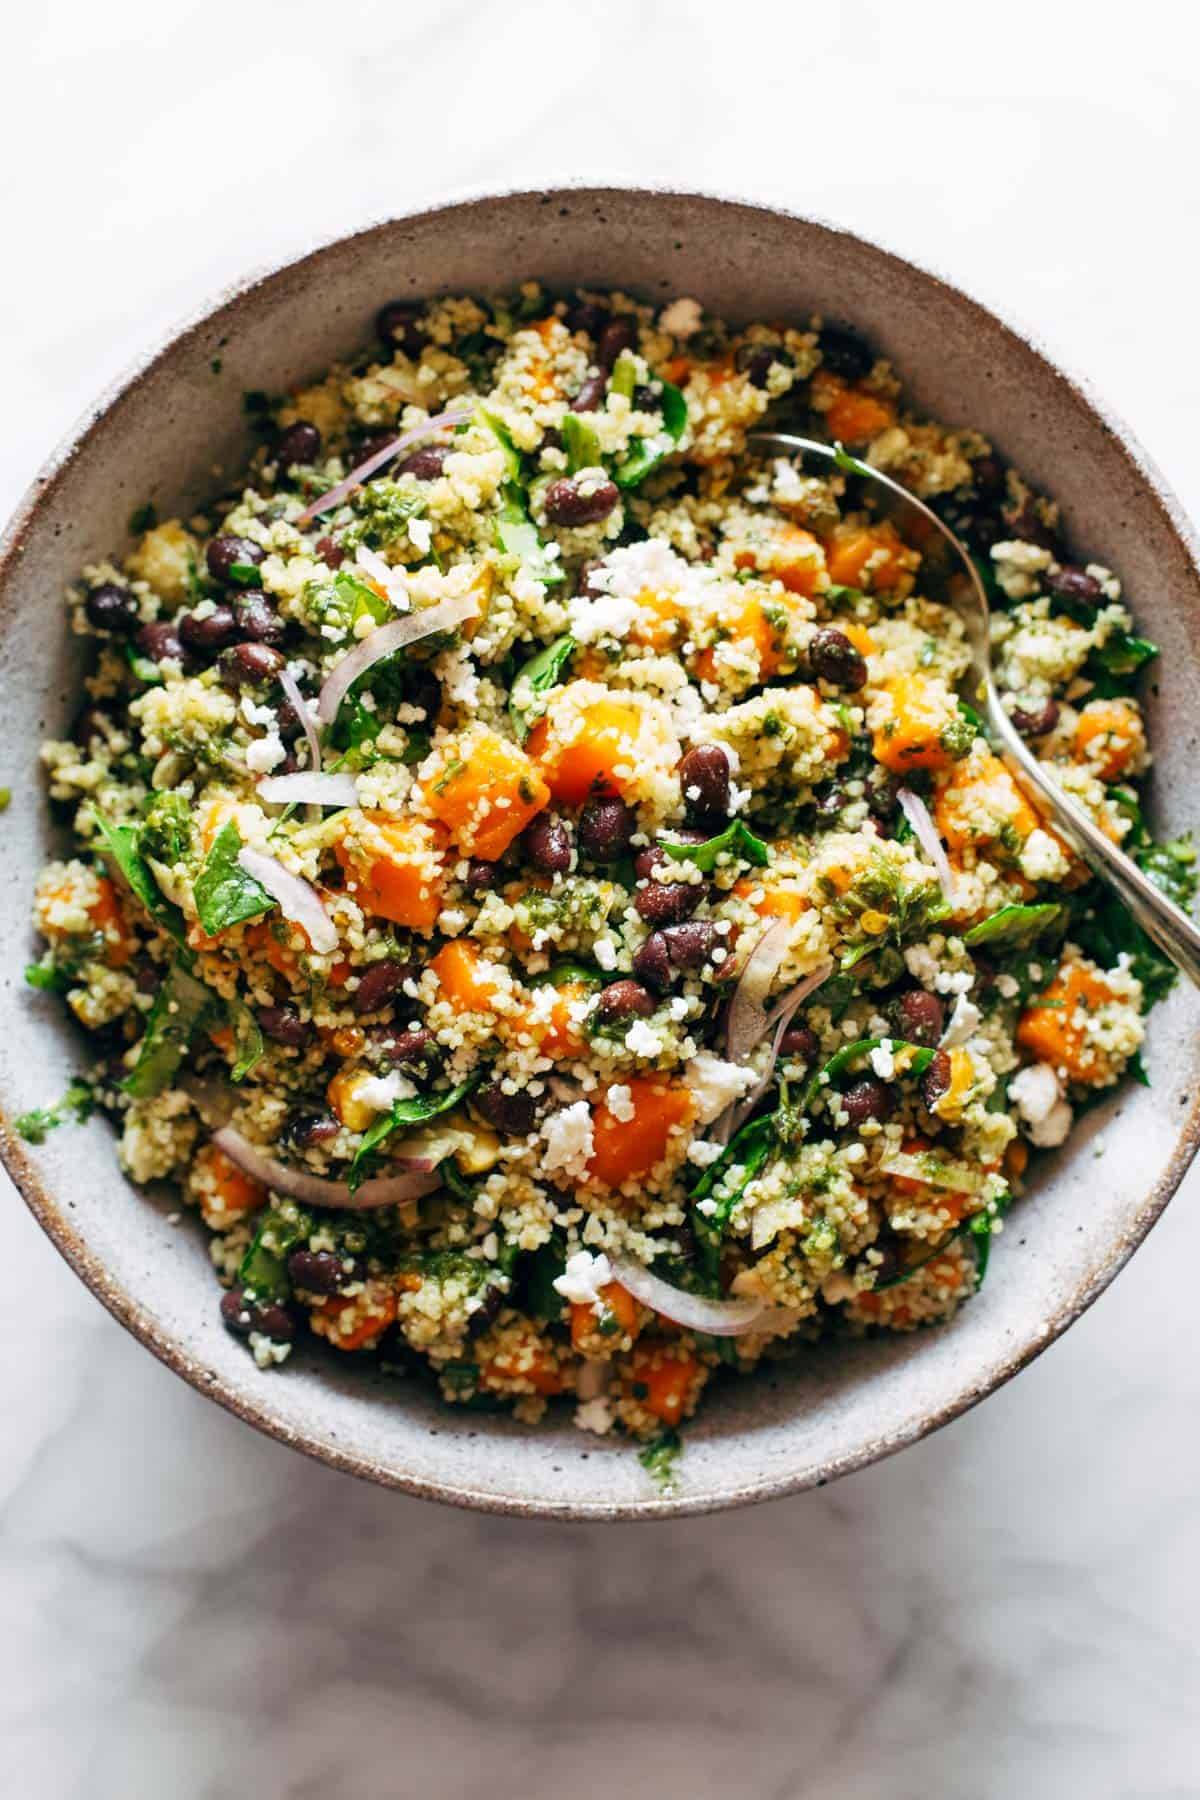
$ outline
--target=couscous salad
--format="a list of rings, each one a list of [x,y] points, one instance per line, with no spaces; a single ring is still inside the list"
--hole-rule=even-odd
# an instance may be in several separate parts
[[[1032,492],[979,434],[912,416],[898,375],[852,331],[822,322],[730,328],[685,297],[658,311],[620,293],[554,297],[531,282],[505,297],[384,306],[377,350],[287,395],[245,396],[261,447],[220,501],[191,519],[138,517],[129,554],[85,569],[68,606],[95,653],[75,734],[42,749],[54,806],[73,824],[73,855],[41,871],[34,918],[45,947],[28,980],[59,995],[91,1036],[91,1063],[62,1103],[21,1121],[27,1137],[98,1105],[118,1124],[120,1163],[136,1183],[172,1181],[211,1233],[215,1307],[266,1372],[305,1335],[396,1372],[425,1372],[457,1407],[510,1407],[525,1421],[566,1396],[582,1429],[659,1441],[696,1411],[705,1386],[838,1333],[910,1329],[946,1320],[977,1285],[1032,1151],[1064,1143],[1076,1112],[1140,1065],[1145,1012],[1170,986],[1171,968],[1028,803],[957,691],[969,658],[957,616],[922,592],[922,547],[872,519],[850,457],[835,473],[749,453],[748,430],[786,421],[890,472],[937,508],[973,549],[995,596],[995,666],[1015,722],[1058,781],[1179,900],[1193,894],[1191,846],[1151,841],[1137,799],[1149,756],[1135,685],[1156,647],[1139,637],[1110,570],[1069,558],[1052,500]]]

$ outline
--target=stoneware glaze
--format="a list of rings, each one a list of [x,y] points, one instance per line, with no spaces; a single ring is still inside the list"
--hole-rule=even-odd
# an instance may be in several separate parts
[[[243,389],[285,390],[370,340],[372,313],[388,298],[500,287],[534,275],[553,285],[619,285],[649,300],[692,294],[724,317],[804,320],[813,309],[859,326],[904,375],[917,406],[947,422],[983,428],[1002,453],[1061,500],[1070,543],[1117,570],[1140,623],[1163,647],[1150,704],[1156,822],[1175,831],[1196,824],[1194,687],[1200,646],[1200,583],[1193,536],[1167,487],[1121,424],[1027,340],[943,280],[840,230],[772,210],[696,194],[579,188],[471,199],[376,226],[325,246],[224,296],[104,397],[38,476],[0,546],[0,655],[14,803],[4,822],[0,972],[7,1006],[0,1055],[0,1104],[9,1117],[58,1095],[87,1053],[54,1000],[26,989],[21,973],[35,946],[26,922],[35,870],[56,845],[36,764],[39,739],[66,733],[78,702],[79,648],[68,632],[61,590],[85,562],[120,548],[133,508],[152,499],[161,517],[187,512],[237,469],[248,445],[241,405]],[[533,1431],[500,1416],[444,1411],[417,1385],[381,1380],[311,1350],[265,1374],[218,1323],[218,1289],[199,1227],[168,1222],[174,1201],[138,1194],[120,1175],[106,1122],[58,1132],[33,1151],[3,1129],[2,1157],[36,1217],[81,1278],[121,1322],[184,1378],[260,1429],[339,1468],[415,1494],[488,1510],[576,1518],[650,1517],[718,1509],[817,1485],[911,1443],[992,1391],[1054,1339],[1105,1287],[1166,1205],[1197,1147],[1197,1001],[1181,991],[1153,1015],[1147,1057],[1152,1087],[1127,1086],[1082,1121],[1066,1152],[1045,1160],[997,1245],[988,1284],[947,1329],[808,1353],[794,1366],[718,1387],[688,1432],[678,1495],[659,1497],[628,1445],[581,1435],[564,1415]]]

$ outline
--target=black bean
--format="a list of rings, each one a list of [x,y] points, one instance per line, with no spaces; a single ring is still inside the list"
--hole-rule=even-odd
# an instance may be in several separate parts
[[[221,652],[217,664],[218,674],[224,685],[232,687],[259,684],[274,678],[285,665],[285,659],[279,651],[265,644],[247,642],[238,644]]]
[[[213,606],[212,610],[205,614],[188,612],[178,615],[176,623],[180,637],[186,645],[201,651],[216,652],[235,642],[239,635],[238,621],[231,606],[221,603]]]
[[[636,323],[628,316],[612,319],[604,328],[598,340],[597,361],[604,370],[611,370],[623,351],[631,349],[636,341]]]
[[[335,570],[340,568],[345,559],[345,551],[329,536],[322,536],[315,544],[315,553],[327,567]]]
[[[249,1337],[253,1333],[259,1333],[277,1342],[290,1342],[295,1335],[295,1321],[285,1306],[274,1302],[248,1299],[243,1288],[239,1285],[232,1288],[223,1295],[220,1306],[221,1318],[227,1329],[237,1336]]]
[[[287,624],[280,616],[273,602],[261,590],[253,589],[239,593],[233,601],[233,611],[241,634],[250,641],[279,647],[287,638]]]
[[[603,304],[588,300],[576,298],[568,304],[566,322],[572,333],[583,333],[596,339],[603,330],[609,318],[609,310]]]
[[[534,1097],[525,1092],[507,1093],[499,1082],[491,1082],[480,1088],[474,1096],[473,1104],[489,1125],[506,1136],[526,1136],[533,1129],[537,1109]]]
[[[652,415],[662,413],[662,395],[648,385],[636,384],[632,396],[632,406],[636,411]]]
[[[651,926],[660,927],[681,923],[692,915],[705,896],[705,883],[666,883],[651,879],[643,886],[635,890],[635,907],[641,917]]]
[[[185,648],[175,621],[160,620],[144,625],[138,631],[136,641],[138,649],[145,658],[156,663],[171,660],[182,664],[185,660]]]
[[[648,880],[652,875],[654,870],[665,865],[668,859],[662,848],[656,844],[641,849],[635,854],[633,866],[635,877],[639,880]]]
[[[745,373],[753,386],[761,390],[767,388],[771,367],[778,365],[791,367],[795,359],[781,346],[766,344],[747,344],[740,347],[735,356],[735,367],[741,372]]]
[[[885,1122],[890,1116],[894,1107],[894,1095],[882,1081],[872,1075],[857,1079],[841,1093],[841,1107],[848,1117],[851,1126],[860,1126],[870,1120]]]
[[[137,597],[129,590],[111,582],[101,584],[91,589],[86,597],[84,610],[90,623],[100,629],[124,636],[134,631],[139,624],[139,609]]]
[[[206,550],[206,563],[210,574],[216,581],[227,582],[232,579],[230,572],[234,566],[260,565],[267,554],[262,547],[252,540],[232,535],[220,535],[210,541]]]
[[[819,1042],[815,1034],[807,1025],[792,1025],[784,1034],[780,1044],[780,1056],[784,1058],[792,1058],[810,1062],[814,1061],[819,1051]]]
[[[636,818],[632,809],[620,797],[602,797],[586,801],[578,821],[578,839],[581,852],[594,861],[607,863],[627,853],[636,824]]]
[[[1010,715],[1014,727],[1024,737],[1041,737],[1054,730],[1059,721],[1061,711],[1058,701],[1050,696],[1039,706],[1031,708],[1015,707]]]
[[[605,1020],[616,1020],[634,1017],[648,1017],[654,1012],[656,1003],[651,993],[637,981],[625,977],[605,987],[599,995],[598,1010],[600,1017]]]
[[[720,746],[708,744],[693,747],[682,758],[678,771],[685,804],[690,815],[725,818],[728,813],[730,798],[730,765],[727,753]]]
[[[310,1023],[303,1020],[297,1008],[290,1003],[286,1002],[271,1006],[259,1008],[256,1014],[259,1026],[266,1036],[279,1043],[292,1048],[301,1048],[310,1039],[312,1027]]]
[[[398,433],[394,430],[374,433],[367,436],[354,446],[352,453],[353,465],[357,467],[371,459],[379,452],[395,443]],[[381,479],[392,475],[392,470],[385,464],[367,480]]]
[[[570,869],[572,857],[571,835],[566,824],[555,816],[543,813],[537,816],[526,829],[521,840],[526,857],[539,872],[547,874],[561,874]]]
[[[845,634],[835,628],[826,626],[816,632],[809,644],[808,657],[815,675],[836,687],[849,691],[857,691],[866,683],[867,669],[864,658]]]
[[[429,669],[415,668],[406,680],[405,695],[409,704],[421,709],[427,722],[435,722],[441,710],[442,700],[441,687],[437,678]]]
[[[313,1147],[336,1137],[340,1129],[339,1121],[329,1112],[296,1112],[289,1115],[284,1127],[283,1135],[286,1141],[298,1149]]]
[[[544,430],[539,448],[539,453],[548,450],[562,450],[564,446],[563,434],[557,427],[549,427]]]
[[[424,1068],[440,1052],[433,1032],[420,1025],[397,1031],[394,1026],[374,1027],[372,1034],[374,1047],[395,1065],[411,1069]]]
[[[1084,569],[1077,566],[1064,564],[1044,576],[1044,585],[1050,593],[1062,599],[1080,601],[1093,606],[1099,605],[1104,597],[1100,583]]]
[[[366,1270],[357,1270],[344,1258],[332,1252],[299,1249],[292,1252],[287,1259],[288,1274],[294,1285],[308,1292],[329,1296],[337,1294],[347,1286],[362,1279]]]
[[[1019,541],[1031,543],[1055,553],[1058,548],[1057,534],[1041,519],[1031,498],[1026,498],[1015,511],[1006,511],[1005,516],[1008,527],[1008,535]]]
[[[283,694],[276,708],[276,714],[280,735],[287,741],[294,741],[304,732],[304,725],[290,699]],[[306,677],[298,683],[303,694]]]
[[[560,477],[550,483],[545,492],[543,504],[547,519],[556,524],[567,526],[581,526],[598,522],[608,517],[619,501],[619,492],[615,484],[608,479],[592,480],[582,484],[578,477]]]
[[[470,892],[477,893],[492,891],[498,886],[498,871],[496,863],[480,858],[472,858],[468,860],[465,884]]]
[[[412,965],[395,959],[383,959],[372,963],[361,975],[354,996],[354,1006],[357,1013],[364,1014],[378,1010],[389,1002],[400,988],[407,977],[413,973]]]
[[[944,1050],[938,1050],[921,1079],[921,1091],[925,1106],[932,1111],[942,1096],[948,1092],[952,1084],[953,1072],[950,1054]]]
[[[452,446],[430,444],[418,448],[400,462],[395,472],[399,475],[408,475],[423,482],[434,481],[442,475],[445,462],[451,451]]]
[[[282,433],[275,447],[274,456],[279,469],[285,471],[296,465],[313,465],[320,455],[322,444],[321,432],[314,424],[306,420],[297,420]]]
[[[424,309],[417,303],[393,300],[382,307],[376,315],[375,326],[378,337],[385,348],[392,350],[398,345],[412,358],[418,358],[428,339],[417,323]]]
[[[653,931],[632,958],[633,971],[639,981],[659,992],[665,992],[672,980],[672,969],[664,933],[660,931]]]
[[[483,1334],[495,1320],[505,1304],[506,1294],[502,1284],[492,1281],[485,1289],[478,1305],[469,1315],[467,1325],[467,1337],[472,1340]]]
[[[885,821],[895,816],[898,809],[898,794],[901,784],[897,776],[877,765],[873,765],[867,772],[864,778],[865,797],[870,812],[877,818]]]
[[[666,926],[661,933],[670,962],[676,969],[691,970],[701,967],[710,956],[718,937],[716,926],[712,921],[691,919],[684,922]]]
[[[602,372],[586,377],[579,390],[570,403],[570,411],[581,414],[601,410],[604,406],[608,384],[608,376]]]
[[[860,335],[847,327],[828,325],[820,332],[819,341],[823,367],[851,382],[860,380],[869,374],[874,362],[873,352]]]
[[[921,988],[912,988],[901,994],[895,1001],[893,1015],[899,1036],[909,1042],[927,1047],[936,1046],[943,1032],[945,1020],[945,1006],[937,996]]]

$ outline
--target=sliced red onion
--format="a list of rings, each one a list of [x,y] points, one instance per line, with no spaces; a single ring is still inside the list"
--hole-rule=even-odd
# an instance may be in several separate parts
[[[278,903],[285,917],[303,928],[313,949],[322,955],[330,953],[338,948],[339,936],[314,888],[306,881],[286,869],[273,857],[249,847],[243,847],[238,854],[239,865],[265,888]]]
[[[247,1175],[267,1188],[309,1206],[347,1210],[369,1210],[414,1200],[436,1191],[442,1184],[439,1176],[426,1159],[410,1159],[405,1165],[393,1165],[397,1172],[367,1179],[352,1194],[347,1185],[281,1164],[247,1141],[235,1128],[227,1126],[214,1133],[211,1141]]]
[[[726,1032],[727,1056],[734,1062],[743,1062],[769,1028],[767,1013],[763,1003],[787,953],[792,931],[791,922],[780,919],[761,934],[747,960],[730,1003]]]
[[[688,1329],[711,1335],[733,1337],[751,1330],[766,1308],[761,1300],[712,1300],[688,1293],[662,1280],[643,1265],[630,1259],[610,1258],[613,1278],[638,1300],[658,1314]]]
[[[322,764],[322,755],[317,731],[309,712],[307,703],[295,679],[285,667],[279,674],[279,683],[299,722],[303,729],[309,751],[309,771],[320,771]]]
[[[421,611],[412,613],[379,627],[337,663],[323,684],[317,704],[318,719],[327,725],[332,723],[348,690],[356,680],[378,661],[413,642],[450,630],[479,613],[479,595],[469,592],[461,596],[449,598]]]
[[[336,807],[353,807],[359,803],[355,778],[349,774],[305,770],[279,776],[267,776],[257,783],[257,795],[271,804],[299,804]]]
[[[773,1040],[764,1069],[752,1089],[718,1119],[712,1135],[717,1142],[727,1143],[732,1135],[751,1114],[772,1080],[784,1036],[797,1010],[832,974],[834,966],[832,958],[826,958],[814,971],[779,1001],[768,1016],[767,1025],[775,1027]]]
[[[450,409],[399,435],[367,458],[331,489],[314,501],[298,516],[297,525],[303,528],[314,518],[340,503],[350,492],[392,461],[405,449],[444,428],[455,427],[472,417],[470,409]]]
[[[902,787],[896,796],[921,848],[935,869],[942,893],[948,905],[953,906],[957,903],[954,875],[935,823],[924,801],[912,791]]]

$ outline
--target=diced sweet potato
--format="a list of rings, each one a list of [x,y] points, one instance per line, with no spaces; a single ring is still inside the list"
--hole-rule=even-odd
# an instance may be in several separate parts
[[[642,716],[640,709],[615,698],[597,700],[580,709],[566,741],[550,733],[549,720],[539,720],[528,740],[528,753],[539,766],[553,798],[563,805],[579,806],[592,794],[618,795],[629,782],[624,770],[633,771],[637,765]]]
[[[1072,754],[1077,761],[1089,764],[1104,782],[1116,781],[1145,749],[1145,733],[1140,711],[1133,702],[1118,697],[1091,701],[1080,712],[1072,741]]]
[[[665,1076],[652,1074],[630,1077],[625,1084],[630,1090],[633,1118],[617,1118],[603,1098],[593,1111],[593,1153],[588,1167],[591,1179],[614,1188],[629,1180],[649,1174],[665,1157],[674,1130],[690,1121],[695,1107],[688,1087]]]
[[[766,681],[778,673],[785,659],[789,618],[781,607],[766,607],[758,597],[751,594],[745,597],[736,613],[723,624],[721,641],[735,641],[740,647],[748,648],[757,656],[759,680]],[[695,673],[701,680],[719,682],[722,674],[717,644],[701,650],[694,662]]]
[[[439,766],[422,782],[429,809],[447,828],[454,843],[466,855],[492,861],[499,858],[550,797],[550,791],[535,765],[519,746],[487,731],[461,746],[452,745],[443,752]]]
[[[826,556],[821,542],[808,529],[789,521],[773,524],[753,545],[735,554],[735,564],[740,568],[756,568],[779,579],[789,591],[810,597],[822,590],[827,584]]]
[[[668,1426],[678,1426],[697,1393],[703,1377],[703,1368],[694,1352],[682,1346],[656,1342],[639,1344],[630,1355],[628,1367],[630,1378],[646,1391],[640,1402],[653,1416]]]
[[[952,852],[972,846],[978,848],[998,842],[1013,856],[1040,822],[1006,766],[994,754],[977,752],[966,762],[956,766],[951,780],[938,791],[933,812],[940,832]]]
[[[446,943],[428,965],[438,977],[440,997],[448,1001],[458,1012],[487,1012],[493,1010],[493,1002],[501,984],[475,943],[468,939],[455,939]]]
[[[953,702],[943,683],[918,673],[897,675],[882,685],[892,700],[891,716],[874,732],[873,749],[876,759],[894,772],[902,775],[914,768],[944,769],[954,760],[942,738],[954,718]]]
[[[248,1176],[213,1144],[205,1144],[195,1153],[192,1171],[192,1191],[199,1197],[201,1212],[205,1222],[211,1230],[226,1230],[242,1215],[259,1209],[267,1203],[267,1190]]]
[[[838,525],[825,545],[829,576],[833,583],[854,588],[886,591],[892,589],[918,562],[917,556],[905,546],[893,526],[888,521],[874,526]],[[844,623],[838,627],[849,633]]]
[[[1066,1074],[1070,1081],[1089,1085],[1108,1078],[1109,1064],[1088,1041],[1089,1015],[1118,998],[1100,970],[1080,959],[1063,965],[1049,986],[1023,1012],[1016,1028],[1016,1042],[1035,1058]]]
[[[332,1296],[316,1303],[310,1315],[310,1322],[314,1331],[339,1350],[353,1352],[374,1344],[397,1317],[397,1298],[394,1291],[380,1282],[370,1282],[361,1294],[351,1297]]]
[[[431,827],[420,820],[385,820],[371,823],[357,838],[340,841],[335,848],[338,860],[352,878],[354,898],[368,912],[414,930],[428,932],[433,929],[442,905],[444,875],[441,827]]]
[[[540,1054],[555,1060],[570,1060],[587,1055],[588,1043],[571,1012],[572,1005],[586,999],[589,989],[583,982],[565,982],[557,990],[549,1018],[534,1017],[532,1027]]]
[[[599,1289],[604,1309],[602,1314],[590,1303],[571,1303],[570,1312],[572,1346],[578,1353],[596,1355],[611,1351],[615,1339],[636,1337],[638,1328],[639,1314],[637,1302],[619,1283],[611,1282]]]
[[[819,368],[810,385],[810,396],[815,410],[823,412],[830,437],[852,447],[865,444],[895,423],[897,412],[890,401],[861,387],[849,385],[843,378]]]

